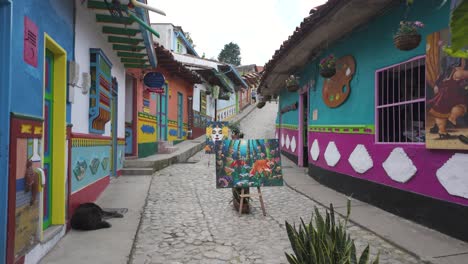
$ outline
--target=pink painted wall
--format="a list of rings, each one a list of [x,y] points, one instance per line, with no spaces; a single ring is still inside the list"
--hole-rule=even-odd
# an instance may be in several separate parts
[[[308,136],[309,148],[309,163],[320,167],[324,169],[375,182],[407,191],[412,192],[431,197],[464,205],[468,205],[468,199],[451,195],[447,191],[439,181],[436,175],[437,170],[444,165],[446,161],[454,155],[454,151],[434,151],[426,149],[424,144],[420,145],[390,144],[374,144],[374,134],[342,134],[315,132],[310,132]],[[400,183],[393,180],[388,176],[382,165],[396,146],[403,148],[407,155],[412,161],[417,170],[416,174],[406,183]],[[362,174],[355,172],[348,160],[349,157],[358,143],[364,145],[373,161],[373,167]],[[324,155],[327,146],[330,141],[334,141],[341,157],[335,167],[328,166],[325,160]],[[320,153],[317,161],[313,161],[310,152],[311,146],[316,138],[319,145]]]

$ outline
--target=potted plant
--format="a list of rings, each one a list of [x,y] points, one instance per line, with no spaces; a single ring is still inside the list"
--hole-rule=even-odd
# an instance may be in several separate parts
[[[359,257],[356,251],[355,241],[350,236],[347,230],[347,225],[350,213],[350,202],[348,199],[347,208],[347,213],[346,218],[342,221],[336,219],[334,209],[331,203],[329,212],[327,209],[325,217],[321,215],[318,209],[314,206],[315,216],[313,213],[310,221],[307,225],[302,218],[297,227],[285,222],[288,236],[293,250],[293,254],[285,253],[287,260],[290,264],[301,264],[314,263],[318,264],[327,263],[333,264],[342,263],[378,264],[380,252],[377,255],[375,259],[371,262],[369,254],[370,249],[368,244]]]
[[[207,95],[211,95],[212,93],[212,88],[211,87],[207,87],[205,93]]]
[[[299,88],[299,77],[293,76],[295,75],[290,75],[290,77],[285,81],[286,85],[286,89],[287,88],[289,92],[294,92],[298,90]]]
[[[399,28],[397,32],[394,36],[393,40],[395,47],[401,50],[406,51],[414,49],[419,45],[421,40],[421,36],[418,32],[418,29],[423,28],[424,24],[419,21],[401,21]]]
[[[336,72],[336,59],[333,54],[330,54],[330,55],[322,59],[319,64],[320,71],[320,75],[325,78],[330,78],[334,76]]]

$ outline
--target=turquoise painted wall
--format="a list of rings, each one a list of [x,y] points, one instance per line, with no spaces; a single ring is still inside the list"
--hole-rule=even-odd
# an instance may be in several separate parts
[[[288,92],[286,88],[285,88],[281,90],[280,94],[279,107],[279,111],[284,107],[292,104],[296,102],[300,103],[299,102],[299,94],[296,92]],[[282,124],[297,125],[298,125],[298,110],[294,110],[285,113],[281,115],[282,121],[281,119]]]
[[[313,109],[318,109],[318,120],[309,122],[310,124],[321,125],[374,124],[375,92],[375,79],[374,75],[376,70],[425,54],[425,39],[427,35],[447,27],[449,22],[449,2],[439,9],[441,1],[415,1],[414,7],[409,10],[407,20],[414,21],[422,21],[426,26],[420,31],[423,37],[421,43],[417,49],[410,51],[400,51],[393,46],[393,35],[396,31],[400,22],[404,17],[406,6],[402,4],[390,10],[383,15],[371,21],[359,29],[354,31],[353,34],[331,45],[329,49],[323,52],[322,56],[318,59],[309,63],[300,74],[302,84],[316,78],[316,91],[310,91],[310,117]],[[318,61],[329,54],[333,54],[337,57],[348,55],[353,55],[356,62],[356,72],[351,83],[351,92],[346,102],[337,108],[330,108],[323,103],[322,96],[322,89],[324,78],[318,75]],[[282,92],[281,101],[290,102],[293,98],[297,98],[297,94],[293,93]]]
[[[34,116],[42,118],[43,114],[43,101],[38,98],[43,98],[44,38],[45,32],[67,51],[67,60],[72,60],[74,51],[73,44],[74,40],[73,11],[73,5],[75,1],[51,0],[45,0],[43,1],[14,1],[13,10],[13,21],[12,42],[11,54],[17,54],[13,57],[12,68],[15,69],[12,73],[11,111],[22,114]],[[26,63],[23,58],[24,22],[25,15],[36,24],[38,28],[38,66],[34,67]],[[70,122],[70,104],[67,103],[67,122]]]
[[[85,187],[110,174],[110,168],[111,164],[110,155],[110,146],[94,146],[92,147],[72,147],[72,154],[71,166],[72,174],[72,193],[73,193]],[[95,159],[100,163],[95,162],[95,164],[98,164],[94,174],[91,168],[93,163]],[[84,176],[78,173],[80,165],[84,170]],[[124,151],[124,147],[120,147],[119,150]],[[107,162],[101,162],[107,157]],[[87,164],[84,166],[82,165]]]

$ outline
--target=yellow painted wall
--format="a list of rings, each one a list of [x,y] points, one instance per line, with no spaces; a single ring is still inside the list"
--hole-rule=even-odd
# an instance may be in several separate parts
[[[157,138],[157,124],[156,117],[150,115],[146,113],[140,113],[142,112],[138,113],[138,122],[137,126],[138,134],[137,141],[139,144],[144,143],[151,143],[156,142]],[[150,126],[154,129],[154,133],[143,132],[142,127],[145,127],[147,130]]]

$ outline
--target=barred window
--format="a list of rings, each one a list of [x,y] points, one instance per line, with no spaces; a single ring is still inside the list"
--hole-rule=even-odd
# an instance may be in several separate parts
[[[425,143],[425,56],[419,56],[399,64],[395,65],[376,71],[376,141],[382,143]]]

